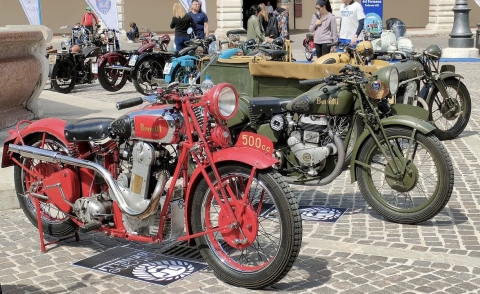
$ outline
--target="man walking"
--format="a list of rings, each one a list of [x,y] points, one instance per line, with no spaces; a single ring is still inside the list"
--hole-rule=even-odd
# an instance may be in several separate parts
[[[90,7],[86,7],[86,12],[83,17],[81,24],[82,25],[89,30],[90,33],[93,33],[93,25],[94,27],[93,21],[95,21],[95,25],[99,23],[98,19],[94,13],[93,13],[91,8]]]

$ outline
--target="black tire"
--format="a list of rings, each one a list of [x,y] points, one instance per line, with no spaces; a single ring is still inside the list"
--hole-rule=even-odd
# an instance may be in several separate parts
[[[70,234],[77,229],[77,225],[66,215],[51,204],[44,202],[40,202],[42,214],[42,225],[44,233],[48,234],[55,237],[62,237]],[[29,187],[29,182],[33,181],[30,175],[17,165],[14,166],[14,182],[17,196],[20,206],[31,223],[38,228],[37,216],[35,206],[31,199],[24,196]],[[43,171],[52,172],[59,170],[59,165],[26,158],[19,158],[21,162],[32,171],[32,166],[38,167],[40,163]],[[45,141],[44,148],[66,154],[68,154],[68,150],[64,144],[55,137],[47,135]],[[43,137],[39,134],[28,139],[25,144],[29,146],[40,147]],[[40,194],[44,194],[41,187],[36,192]],[[42,173],[35,172],[38,177],[42,177]]]
[[[322,64],[335,64],[338,62],[333,58],[329,58],[325,60]]]
[[[363,121],[359,118],[358,117],[355,121],[355,125],[353,127],[352,133],[349,140],[345,154],[345,161],[343,167],[344,171],[345,170],[349,168],[352,155],[352,153],[353,149],[360,135],[363,133],[364,129],[364,125]],[[345,140],[345,137],[341,139]]]
[[[452,163],[447,150],[439,140],[432,133],[425,135],[417,131],[409,154],[414,156],[408,165],[411,175],[407,171],[401,180],[394,180],[393,176],[387,176],[383,171],[392,171],[372,137],[367,138],[360,150],[357,160],[382,171],[376,170],[357,165],[356,170],[359,188],[367,203],[378,213],[390,221],[403,224],[415,224],[429,220],[441,211],[450,199],[454,183],[454,173]],[[408,150],[408,143],[412,135],[412,130],[404,127],[393,127],[385,129],[389,142],[393,143],[391,147],[401,151],[403,161]],[[390,160],[400,160],[398,156],[392,156],[385,148],[387,156]],[[378,133],[377,138],[383,146],[386,146],[384,138]]]
[[[460,135],[468,124],[471,113],[471,98],[469,92],[464,83],[455,78],[449,78],[444,80],[446,86],[446,90],[450,97],[448,101],[452,107],[450,108],[447,105],[441,94],[437,88],[434,89],[431,97],[428,102],[429,108],[429,121],[437,128],[433,133],[441,140],[450,140]],[[453,109],[452,113],[446,112],[450,110],[448,109]]]
[[[163,61],[155,58],[145,58],[139,62],[135,67],[132,78],[132,82],[136,90],[140,93],[144,95],[151,95],[155,93],[158,85],[152,85],[152,77],[159,79],[164,78],[163,70],[165,65]]]
[[[70,61],[65,59],[56,63],[53,68],[52,72],[51,83],[54,89],[58,92],[66,94],[72,91],[76,83],[77,73],[75,69],[75,65]]]
[[[187,84],[189,79],[189,75],[191,74],[195,76],[197,73],[197,71],[196,70],[192,71],[189,71],[184,67],[180,65],[177,65],[173,71],[172,74],[172,81],[170,82],[174,82],[176,81],[180,83],[184,83]],[[200,83],[199,79],[197,79],[195,83],[198,84]]]
[[[233,244],[241,234],[238,228],[223,234],[219,231],[196,238],[199,250],[218,278],[232,285],[253,289],[263,288],[275,283],[284,277],[291,268],[300,250],[302,234],[302,224],[298,204],[289,186],[277,172],[260,170],[253,179],[250,191],[246,194],[249,198],[249,203],[245,206],[237,199],[228,198],[233,210],[237,212],[243,211],[238,219],[247,240],[247,244]],[[206,227],[214,227],[226,219],[224,215],[225,211],[219,210],[218,203],[213,196],[206,180],[202,179],[196,187],[191,212],[193,233],[204,232]],[[234,192],[244,191],[242,187],[248,181],[252,168],[240,165],[226,165],[217,169],[223,182],[228,185]],[[213,183],[216,184],[214,173],[210,171],[209,176]],[[241,206],[245,209],[234,209]],[[267,247],[262,247],[267,242]]]
[[[118,91],[123,88],[127,81],[129,74],[125,74],[125,71],[121,70],[106,69],[107,66],[116,65],[122,66],[126,65],[119,62],[114,64],[110,64],[107,60],[107,62],[103,63],[101,67],[98,68],[98,77],[100,85],[106,90],[110,92],[114,92]]]

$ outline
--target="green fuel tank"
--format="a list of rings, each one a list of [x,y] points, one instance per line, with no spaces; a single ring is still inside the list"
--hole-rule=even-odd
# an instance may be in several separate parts
[[[310,90],[300,95],[291,101],[287,106],[287,110],[301,114],[324,115],[328,113],[331,115],[341,115],[350,114],[354,106],[354,96],[346,85],[339,84],[330,86],[325,84],[321,84],[314,87]]]

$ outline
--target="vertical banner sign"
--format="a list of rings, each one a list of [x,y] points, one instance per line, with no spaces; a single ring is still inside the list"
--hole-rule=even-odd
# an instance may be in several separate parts
[[[103,24],[107,28],[119,30],[118,13],[117,8],[117,4],[116,0],[85,0],[91,8],[98,18]]]
[[[41,25],[42,21],[41,20],[40,1],[38,0],[20,0],[20,2],[25,13],[29,21],[30,25]]]
[[[364,28],[366,31],[372,34],[381,34],[382,30],[383,16],[383,0],[360,0],[363,7],[365,15]]]
[[[187,12],[191,9],[190,8],[192,0],[180,0],[180,2],[186,10]],[[202,0],[204,1],[200,1],[201,5],[201,9],[205,14],[206,12],[206,0]]]

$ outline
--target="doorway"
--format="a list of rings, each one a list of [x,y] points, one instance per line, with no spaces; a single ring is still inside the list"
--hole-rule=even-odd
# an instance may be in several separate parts
[[[243,27],[246,31],[247,27],[247,23],[250,16],[249,13],[249,11],[252,5],[258,5],[261,3],[265,3],[263,4],[267,5],[267,0],[243,0]],[[276,1],[278,0],[272,0],[274,1],[269,1],[274,10],[275,10],[277,5]]]

